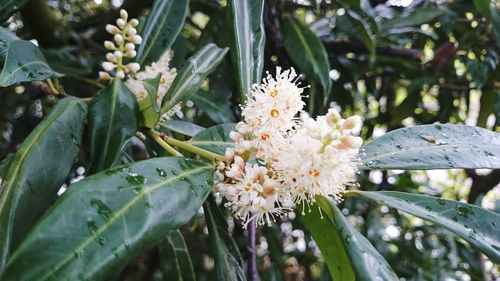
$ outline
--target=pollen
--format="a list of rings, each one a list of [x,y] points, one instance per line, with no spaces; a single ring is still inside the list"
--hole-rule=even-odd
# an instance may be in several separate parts
[[[271,115],[271,117],[276,118],[279,116],[279,111],[276,109],[272,109],[270,113]]]
[[[262,139],[260,140],[267,141],[269,140],[269,135],[267,134],[262,134],[260,138]]]
[[[246,191],[250,191],[251,187],[252,187],[252,183],[248,182],[244,187],[245,192]]]
[[[162,85],[166,83],[166,80],[162,77],[161,76],[160,83]]]
[[[320,176],[320,172],[318,171],[319,170],[313,169],[309,171],[309,175],[312,177],[318,177]]]
[[[274,89],[270,90],[269,95],[274,98],[275,97],[277,97],[279,93],[279,90],[276,88],[272,88]]]

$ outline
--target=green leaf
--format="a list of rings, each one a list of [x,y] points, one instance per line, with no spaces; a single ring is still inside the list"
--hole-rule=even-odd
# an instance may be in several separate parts
[[[92,68],[86,65],[82,64],[79,58],[70,53],[75,50],[71,48],[62,48],[60,49],[41,50],[48,63],[53,70],[60,73],[71,76],[83,76],[92,73]]]
[[[398,28],[412,26],[418,26],[430,22],[443,15],[448,11],[435,7],[425,7],[423,8],[416,9],[409,14],[404,14],[396,16],[388,20],[383,21],[381,24],[381,28],[384,32],[390,29],[394,28]]]
[[[491,14],[489,4],[490,1],[488,0],[473,0],[474,5],[479,13],[483,16],[488,19],[491,19]]]
[[[14,40],[9,43],[6,52],[6,60],[0,75],[0,87],[6,87],[16,83],[30,81],[38,81],[47,79],[51,77],[57,77],[62,75],[49,68],[50,67],[40,51],[34,44],[28,41],[20,40]]]
[[[111,167],[117,159],[123,146],[135,133],[138,127],[138,122],[137,118],[138,112],[138,106],[135,97],[120,79],[115,79],[105,88],[99,91],[93,99],[90,109],[89,122],[90,152],[91,160],[90,173],[94,173]]]
[[[17,11],[25,5],[30,0],[0,0],[0,22],[3,22],[9,18],[13,13]]]
[[[194,136],[190,141],[191,144],[209,151],[222,155],[224,155],[227,148],[233,146],[234,142],[230,139],[229,135],[230,131],[235,130],[235,124],[230,123],[226,124],[218,125],[208,128]]]
[[[141,110],[142,119],[141,121],[142,125],[148,128],[155,128],[160,116],[159,112],[160,110],[157,99],[158,88],[160,84],[161,76],[160,74],[156,78],[150,79],[146,79],[143,81],[143,85],[148,95],[144,98],[138,103],[140,112]]]
[[[234,68],[237,74],[236,77],[241,104],[244,102],[251,89],[252,84],[260,82],[264,63],[265,34],[263,20],[264,0],[243,1],[231,0],[228,3],[227,25],[229,29],[231,53]]]
[[[162,279],[166,281],[171,281],[175,280],[182,281],[196,281],[195,274],[189,253],[185,242],[181,232],[178,229],[170,232],[166,240],[159,247],[162,266],[164,271]]]
[[[496,40],[497,44],[500,44],[500,13],[493,3],[490,4],[491,18],[492,30],[494,37]]]
[[[459,202],[423,195],[411,194],[399,192],[377,192],[353,191],[352,192],[413,215],[422,219],[430,221],[443,227],[460,237],[479,249],[495,263],[500,263],[500,237],[498,234],[498,226],[500,223],[500,215],[477,206]]]
[[[227,48],[222,49],[217,47],[215,44],[208,44],[193,56],[188,59],[186,63],[176,76],[162,101],[161,113],[165,113],[178,103],[187,99],[192,95],[196,93],[207,76],[217,67],[224,57],[227,52]]]
[[[399,280],[387,262],[375,248],[370,243],[367,239],[352,226],[349,223],[340,210],[328,199],[323,197],[319,197],[317,202],[326,218],[322,218],[322,216],[317,209],[313,206],[313,212],[306,214],[304,222],[310,231],[317,242],[316,235],[322,243],[317,243],[324,256],[333,280]]]
[[[1,62],[5,56],[8,46],[11,42],[15,40],[19,40],[19,39],[16,35],[4,28],[0,26],[0,58],[2,58]]]
[[[2,182],[0,190],[0,247],[1,253],[0,268],[3,268],[9,255],[23,240],[35,222],[56,199],[58,190],[64,182],[79,151],[87,110],[87,106],[84,101],[71,98],[67,98],[59,101],[49,114],[30,134],[23,142],[21,146],[11,160]]]
[[[0,277],[3,281],[14,280],[18,281],[27,280],[102,280],[117,272],[137,256],[163,240],[168,231],[177,229],[188,222],[197,212],[206,198],[211,188],[212,167],[190,159],[170,157],[146,160],[108,170],[86,178],[72,185],[38,223],[24,242],[12,256],[6,269]]]
[[[143,41],[139,46],[137,52],[137,62],[143,65],[148,65],[157,60],[171,47],[178,35],[182,29],[187,13],[189,0],[155,0],[153,7],[150,9],[150,13],[143,28],[141,33]]]
[[[462,125],[454,125],[444,124],[442,125],[422,125],[394,130],[374,140],[363,147],[360,156],[363,163],[362,169],[434,169],[467,168],[473,169],[480,168],[500,168],[500,134],[482,128]]]
[[[308,78],[318,82],[321,86],[326,96],[330,91],[332,82],[329,76],[330,67],[328,57],[323,45],[320,40],[309,27],[305,26],[300,21],[290,16],[284,18],[283,27],[283,32],[285,49],[292,60],[306,75]]]
[[[221,96],[215,96],[218,93],[202,91],[198,91],[198,94],[193,95],[191,99],[197,108],[201,110],[216,123],[227,123],[236,122],[237,119],[232,109],[232,103],[228,99]]]
[[[2,178],[5,174],[12,159],[14,155],[13,153],[9,153],[5,158],[0,161],[0,178]],[[1,184],[1,179],[0,181],[0,186]]]
[[[160,122],[159,124],[161,131],[168,130],[185,135],[186,136],[192,137],[197,134],[206,129],[202,127],[193,123],[177,120],[171,120],[166,123]]]
[[[243,262],[237,246],[227,229],[228,229],[227,224],[216,204],[212,196],[210,196],[203,206],[209,233],[209,241],[212,254],[215,260],[215,267],[217,279],[222,281],[225,280],[229,281],[246,280],[243,266]]]

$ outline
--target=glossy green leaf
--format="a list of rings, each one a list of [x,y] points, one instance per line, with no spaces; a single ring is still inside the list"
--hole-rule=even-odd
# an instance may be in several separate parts
[[[491,17],[490,9],[489,4],[490,1],[488,0],[472,0],[473,3],[479,13],[486,18],[490,19]]]
[[[36,221],[56,199],[58,190],[64,182],[79,151],[87,110],[87,106],[84,101],[71,98],[60,100],[49,114],[30,134],[24,141],[19,149],[10,161],[10,164],[3,178],[0,197],[0,243],[1,257],[0,264],[2,268],[11,252],[18,246]]]
[[[6,87],[16,83],[30,81],[35,81],[44,80],[53,77],[61,76],[62,75],[51,69],[46,60],[38,48],[32,42],[21,40],[14,40],[9,43],[6,52],[6,57],[4,65],[0,75],[0,87]]]
[[[13,13],[17,11],[25,5],[30,0],[0,0],[0,22],[2,22],[8,19]]]
[[[166,240],[159,246],[161,260],[163,271],[162,280],[169,281],[196,281],[195,273],[193,267],[189,253],[185,242],[181,232],[178,229],[170,232]]]
[[[399,192],[375,192],[353,191],[353,193],[369,198],[378,202],[440,225],[468,242],[472,245],[476,247],[491,259],[494,263],[500,263],[500,237],[498,233],[500,222],[500,215],[477,206],[460,202],[443,199],[425,195],[412,194]]]
[[[309,27],[305,26],[300,21],[290,16],[284,18],[283,27],[283,32],[285,49],[295,65],[300,68],[300,70],[304,72],[308,78],[318,82],[327,96],[330,91],[331,87],[331,80],[329,76],[330,67],[328,57],[323,45],[320,40]]]
[[[148,95],[144,98],[138,103],[141,114],[141,123],[144,127],[151,128],[155,128],[160,116],[159,112],[160,110],[157,99],[158,88],[160,84],[161,76],[159,74],[156,78],[150,79],[146,79],[143,81],[143,85]]]
[[[233,281],[246,280],[243,266],[243,262],[236,243],[235,242],[228,231],[226,220],[225,220],[212,197],[211,196],[203,206],[209,234],[209,242],[212,255],[215,260],[215,267],[217,280],[224,281]]]
[[[406,16],[405,14],[396,16],[390,19],[386,20],[381,23],[381,29],[384,31],[388,30],[392,28],[396,28],[412,26],[418,26],[422,24],[430,22],[443,15],[446,13],[446,10],[435,7],[426,7],[422,8],[416,9]]]
[[[3,59],[5,56],[9,43],[15,40],[19,40],[19,39],[16,35],[4,28],[0,26],[0,61],[3,61]]]
[[[90,152],[91,162],[90,173],[94,173],[111,167],[117,159],[124,144],[134,135],[138,128],[138,106],[135,97],[120,79],[115,79],[105,88],[97,93],[93,100],[90,108],[89,123]]]
[[[500,12],[497,8],[493,6],[493,3],[490,4],[491,17],[492,31],[493,35],[496,40],[497,44],[500,44]]]
[[[229,29],[232,62],[237,75],[236,78],[241,103],[245,103],[244,102],[251,89],[252,84],[260,82],[264,63],[265,34],[263,20],[264,0],[243,1],[231,0],[228,3],[227,25]]]
[[[230,123],[226,124],[218,125],[208,128],[194,136],[190,141],[191,144],[209,151],[222,155],[224,155],[227,148],[233,146],[234,142],[230,139],[229,135],[230,131],[235,130],[235,124]]]
[[[138,47],[137,54],[137,62],[143,65],[148,65],[157,60],[171,47],[178,35],[182,29],[187,13],[189,0],[155,0],[153,7],[151,9],[141,33],[143,41]]]
[[[334,221],[328,218],[323,218],[316,206],[312,206],[311,212],[305,212],[304,220],[304,224],[306,228],[311,234],[318,246],[329,270],[332,280],[341,280],[350,281],[355,280],[355,274],[349,257],[347,254],[342,238],[334,224]]]
[[[171,157],[151,159],[117,167],[86,178],[72,185],[38,223],[27,238],[12,256],[0,279],[5,281],[40,280],[102,280],[115,273],[136,257],[163,240],[168,231],[177,229],[188,222],[197,212],[206,198],[211,188],[212,167],[190,159]]]
[[[41,50],[43,55],[46,59],[50,67],[55,71],[61,73],[65,75],[74,76],[80,76],[87,75],[93,72],[90,66],[82,64],[78,57],[74,56],[71,52],[76,51],[72,48],[63,48],[61,49],[48,49]]]
[[[316,235],[321,242],[317,244],[324,255],[333,280],[395,280],[399,280],[387,262],[375,248],[371,245],[369,241],[350,224],[339,209],[328,199],[323,197],[319,197],[317,202],[322,210],[322,216],[317,209],[306,215],[304,222],[317,242]]]
[[[194,105],[209,117],[216,123],[229,123],[237,121],[235,114],[232,109],[233,105],[228,99],[221,96],[216,96],[217,93],[211,92],[202,91],[198,91],[198,93],[192,96],[191,100],[193,101]]]
[[[161,131],[167,130],[185,135],[186,136],[192,137],[206,129],[202,127],[193,123],[188,122],[179,120],[170,120],[166,123],[160,122],[159,124]]]
[[[480,168],[500,168],[500,134],[482,128],[462,125],[454,125],[444,124],[442,125],[422,125],[394,130],[366,144],[361,150],[360,156],[363,163],[362,169],[434,169],[467,168],[473,169]]]
[[[15,154],[9,153],[5,158],[0,161],[0,178],[3,178],[4,175],[7,170],[10,163],[14,155]],[[0,183],[1,185],[1,181]]]
[[[224,57],[227,52],[227,48],[222,49],[217,47],[215,44],[208,44],[189,59],[178,73],[164,97],[162,103],[161,113],[165,113],[178,103],[187,99],[192,95],[196,93],[207,76],[217,67]]]

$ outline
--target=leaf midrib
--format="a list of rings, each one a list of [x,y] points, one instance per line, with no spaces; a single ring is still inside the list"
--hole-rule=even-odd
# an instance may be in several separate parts
[[[163,186],[166,186],[171,184],[180,178],[185,177],[198,172],[205,170],[209,170],[212,168],[209,166],[201,166],[198,168],[194,169],[180,173],[177,175],[157,184],[144,188],[142,193],[136,196],[121,208],[114,213],[115,215],[113,216],[105,223],[95,231],[92,235],[87,238],[75,248],[75,250],[70,252],[64,257],[60,263],[52,267],[50,271],[49,271],[39,279],[40,281],[47,280],[51,275],[59,270],[63,266],[75,258],[74,251],[81,252],[83,252],[84,248],[94,241],[94,236],[98,236],[112,226],[117,219],[124,215],[126,211],[130,208],[138,201],[142,199],[147,195],[159,188]]]

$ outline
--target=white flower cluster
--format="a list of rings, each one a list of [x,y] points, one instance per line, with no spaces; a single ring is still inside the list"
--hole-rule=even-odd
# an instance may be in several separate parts
[[[363,139],[354,135],[355,129],[361,127],[361,120],[357,115],[343,120],[336,110],[330,109],[326,115],[312,119],[302,111],[304,104],[301,98],[304,90],[296,84],[297,75],[293,69],[283,71],[277,66],[276,79],[268,74],[261,85],[254,85],[248,103],[242,107],[243,121],[237,124],[236,131],[230,132],[230,137],[235,143],[235,147],[226,149],[225,161],[218,162],[215,174],[215,192],[226,200],[225,206],[229,207],[235,216],[244,221],[244,226],[254,220],[260,225],[269,224],[277,217],[281,216],[298,204],[309,205],[315,202],[315,197],[319,195],[330,197],[339,201],[347,186],[355,183],[358,163],[357,155]],[[303,113],[300,119],[296,117],[299,113]]]
[[[139,23],[138,19],[130,19],[128,22],[128,14],[123,8],[120,12],[120,18],[118,18],[115,25],[108,24],[106,27],[106,31],[113,35],[113,41],[105,41],[104,44],[105,48],[110,51],[106,56],[107,61],[102,64],[104,71],[99,72],[99,77],[104,80],[110,80],[113,76],[121,79],[125,78],[125,74],[133,74],[140,70],[140,64],[132,62],[124,65],[123,58],[125,57],[131,59],[136,56],[135,45],[142,42],[141,36],[137,35],[137,31],[136,28]]]

